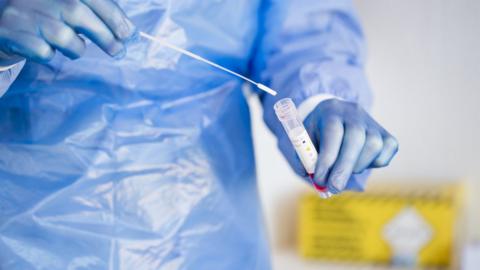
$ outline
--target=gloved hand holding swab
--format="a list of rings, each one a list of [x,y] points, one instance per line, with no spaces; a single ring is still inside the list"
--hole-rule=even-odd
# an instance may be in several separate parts
[[[155,37],[144,32],[139,32],[140,36],[151,41],[158,43],[164,46],[174,50],[180,53],[205,63],[209,65],[224,71],[242,79],[254,85],[259,89],[268,93],[273,96],[278,95],[276,91],[260,83],[254,81],[240,74],[233,71],[213,62],[198,55],[170,43],[162,39]]]

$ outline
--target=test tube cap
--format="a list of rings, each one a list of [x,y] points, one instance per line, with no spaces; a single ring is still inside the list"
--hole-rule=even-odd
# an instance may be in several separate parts
[[[291,98],[284,98],[277,101],[274,105],[274,110],[277,116],[281,121],[287,118],[291,118],[296,117],[297,113],[295,104]]]

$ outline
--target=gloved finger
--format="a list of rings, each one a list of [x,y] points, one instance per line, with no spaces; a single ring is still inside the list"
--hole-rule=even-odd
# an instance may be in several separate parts
[[[127,40],[132,37],[136,30],[134,25],[128,18],[121,8],[115,3],[109,0],[97,1],[99,0],[83,0],[81,1],[90,7],[93,11],[110,29],[118,39],[123,41]]]
[[[280,150],[287,160],[289,164],[296,174],[301,175],[299,176],[306,177],[307,173],[304,167],[295,151],[294,147],[292,145],[290,140],[289,140],[287,135],[282,134],[278,136],[278,146]]]
[[[365,128],[355,124],[345,124],[345,133],[339,155],[333,167],[330,171],[328,178],[328,187],[331,192],[335,194],[343,191],[346,186],[349,179],[352,174],[355,165],[364,146],[366,138],[366,133]]]
[[[327,185],[327,179],[328,173],[330,169],[335,162],[339,153],[341,146],[344,133],[344,128],[343,123],[341,119],[337,117],[331,117],[322,120],[319,124],[319,128],[317,132],[316,140],[318,144],[319,153],[314,176],[314,180],[318,185],[323,187]]]
[[[83,51],[85,46],[82,40],[74,33],[72,29],[61,22],[51,17],[40,14],[35,15],[36,20],[31,20],[31,15],[20,12],[13,8],[10,8],[5,11],[3,15],[3,23],[10,31],[14,36],[17,33],[29,34],[45,40],[52,47],[59,50],[67,56],[71,58],[78,58]],[[19,23],[20,20],[23,23]]]
[[[360,173],[364,171],[373,161],[381,152],[383,148],[383,139],[380,133],[376,131],[367,131],[366,141],[353,170],[354,173]]]
[[[86,45],[84,40],[75,33],[70,27],[59,21],[47,18],[45,18],[43,24],[40,28],[41,34],[48,43],[53,47],[58,50],[63,54],[71,59],[77,59],[82,55],[85,50]]]
[[[3,30],[0,34],[0,43],[6,44],[1,50],[8,54],[17,55],[38,62],[47,62],[51,60],[55,54],[55,52],[49,44],[39,37],[26,32],[3,32]]]
[[[384,167],[388,165],[398,151],[398,146],[399,148],[398,142],[395,138],[388,134],[384,137],[384,145],[382,151],[379,155],[374,161],[370,167],[375,168]]]
[[[116,40],[114,35],[106,25],[97,16],[91,9],[81,2],[79,2],[71,7],[69,11],[62,15],[66,24],[73,28],[78,33],[83,34],[96,44],[104,51],[111,56],[120,57],[125,54],[125,49],[123,44],[117,40]]]

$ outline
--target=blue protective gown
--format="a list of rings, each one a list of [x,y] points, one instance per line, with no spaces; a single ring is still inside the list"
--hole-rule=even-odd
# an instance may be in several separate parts
[[[140,38],[129,45],[127,57],[114,61],[90,43],[83,58],[72,62],[59,54],[46,65],[28,62],[0,101],[0,269],[16,270],[41,269],[210,269],[270,269],[269,256],[257,191],[248,106],[241,90],[242,82],[229,75]],[[272,105],[278,97],[291,96],[298,103],[312,95],[327,92],[368,105],[369,95],[362,69],[363,61],[362,35],[353,14],[350,1],[334,0],[265,1],[255,0],[118,0],[119,4],[142,31],[161,37],[239,72],[248,74],[281,92],[277,98],[261,96],[265,109],[265,120],[274,127]],[[0,87],[8,87],[15,77],[15,70],[1,76]]]

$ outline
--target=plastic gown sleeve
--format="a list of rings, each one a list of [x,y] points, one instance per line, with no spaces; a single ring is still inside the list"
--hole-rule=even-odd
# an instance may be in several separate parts
[[[324,100],[325,96],[340,98],[349,101],[358,103],[368,110],[372,102],[372,95],[364,73],[365,47],[364,38],[351,1],[347,0],[271,0],[263,2],[262,15],[256,54],[252,64],[253,76],[258,80],[280,92],[276,97],[260,94],[264,110],[264,120],[269,127],[278,137],[283,131],[274,114],[273,105],[279,98],[290,97],[301,108],[304,103],[311,103],[313,99]],[[346,189],[363,190],[368,172],[350,178]]]
[[[20,62],[9,67],[0,67],[0,98],[4,95],[10,86],[15,80],[23,68],[24,64],[25,64],[25,60]]]

